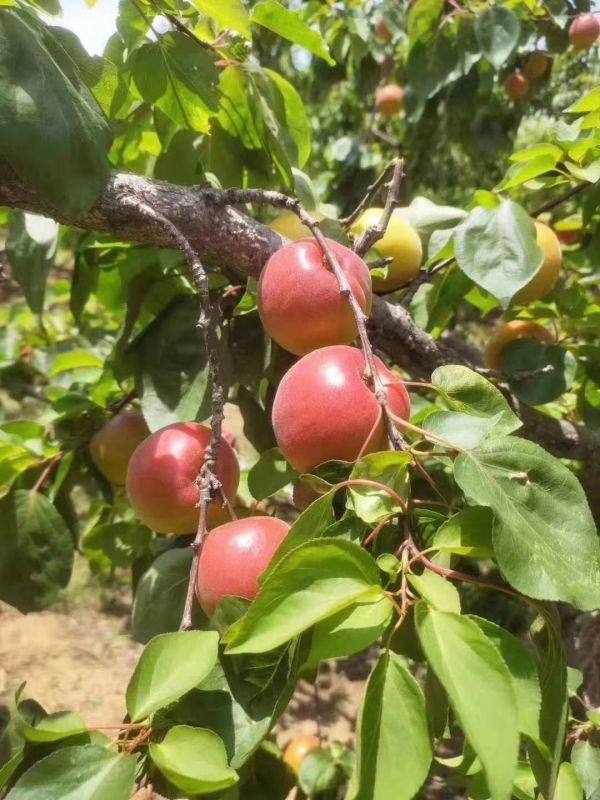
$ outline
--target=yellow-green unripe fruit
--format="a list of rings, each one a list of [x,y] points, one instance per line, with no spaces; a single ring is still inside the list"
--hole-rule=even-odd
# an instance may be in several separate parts
[[[415,278],[419,271],[423,256],[422,243],[416,231],[396,210],[392,215],[385,234],[373,247],[382,259],[393,258],[387,267],[388,273],[386,279],[372,276],[373,290],[377,292],[391,292],[409,283]],[[351,232],[354,237],[359,237],[370,227],[378,223],[383,213],[383,208],[368,208],[352,226]]]

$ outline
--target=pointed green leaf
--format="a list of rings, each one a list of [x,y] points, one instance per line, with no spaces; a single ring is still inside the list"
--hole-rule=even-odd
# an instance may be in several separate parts
[[[455,586],[447,579],[426,569],[421,575],[409,574],[408,579],[410,584],[426,602],[439,611],[445,611],[460,614],[461,610],[460,596]]]
[[[416,622],[420,641],[428,661],[447,693],[467,740],[481,761],[492,800],[509,800],[517,763],[518,737],[518,714],[514,689],[509,671],[494,644],[490,642],[474,621],[456,614],[438,611],[422,602],[416,606]]]
[[[517,702],[520,732],[534,738],[539,738],[539,722],[541,702],[541,692],[537,666],[532,652],[526,647],[524,643],[502,628],[487,620],[476,617],[470,617],[477,623],[488,639],[492,641],[500,653],[510,672]]]
[[[391,451],[370,454],[355,463],[350,476],[350,480],[367,480],[382,484],[393,490],[402,499],[406,499],[408,483],[408,465],[413,462],[410,453]],[[348,487],[347,507],[368,524],[380,522],[383,518],[403,511],[403,507],[389,494],[384,490],[374,487],[357,485]]]
[[[592,744],[588,739],[587,741],[579,741],[574,744],[571,754],[571,762],[584,791],[586,798],[591,798],[597,792],[600,787],[600,748]]]
[[[520,22],[518,16],[505,6],[496,5],[484,9],[477,18],[476,27],[476,36],[483,53],[497,69],[505,63],[518,44],[520,32]]]
[[[0,18],[0,117],[3,121],[0,131],[0,150],[3,156],[26,183],[59,208],[74,215],[89,208],[95,201],[107,182],[109,174],[108,152],[112,136],[104,115],[86,85],[75,63],[49,27],[17,10],[3,9]]]
[[[592,610],[600,607],[600,549],[593,519],[583,490],[573,473],[539,446],[527,440],[508,437],[499,437],[471,452],[462,454],[455,460],[454,474],[458,484],[472,502],[491,508],[495,517],[493,533],[494,551],[503,574],[515,588],[534,598],[565,601],[583,610]]]
[[[193,0],[193,3],[200,12],[216,20],[221,27],[235,30],[247,39],[251,39],[251,29],[249,15],[245,8],[242,0]]]
[[[324,60],[330,65],[334,65],[335,61],[331,57],[324,41],[319,32],[310,27],[303,21],[298,13],[288,9],[275,0],[261,0],[253,8],[251,21],[269,29],[278,35],[303,47]]]
[[[350,795],[354,800],[410,800],[424,783],[428,773],[433,754],[428,725],[424,698],[419,685],[406,666],[402,658],[389,651],[382,655],[368,681],[360,717],[357,747],[357,763],[353,789]],[[400,732],[405,732],[400,745],[397,737]]]
[[[219,634],[213,631],[186,631],[181,632],[161,634],[150,641],[143,651],[127,688],[126,697],[127,710],[133,723],[144,719],[157,710],[163,708],[200,684],[211,671],[217,661]]]
[[[522,423],[511,409],[502,393],[490,382],[474,371],[466,367],[458,365],[448,365],[437,368],[432,374],[431,382],[440,392],[443,399],[453,411],[480,417],[486,417],[496,419],[494,430],[495,434],[509,434],[521,427]]]
[[[211,730],[183,725],[170,728],[161,744],[151,743],[149,747],[150,756],[158,768],[173,785],[187,793],[195,795],[221,791],[237,783],[238,779],[237,773],[228,766],[226,750],[222,740]]]
[[[260,593],[245,615],[230,627],[224,638],[228,653],[257,653],[271,650],[290,640],[316,623],[358,601],[374,600],[383,595],[379,580],[379,572],[373,559],[361,546],[350,541],[322,539],[307,542],[293,550],[280,560],[262,584]]]
[[[492,536],[493,516],[489,508],[483,507],[471,507],[462,510],[447,520],[435,533],[431,546],[443,552],[448,552],[475,558],[493,558]]]
[[[88,800],[128,800],[133,790],[137,759],[133,756],[119,754],[105,748],[92,745],[61,748],[38,761],[23,774],[8,794],[5,800]]]
[[[537,243],[533,220],[522,207],[510,200],[502,200],[498,207],[492,209],[479,207],[474,209],[464,223],[458,226],[455,233],[455,246],[457,262],[461,270],[477,284],[498,299],[505,309],[514,295],[530,281],[539,270],[543,262],[543,252]]]

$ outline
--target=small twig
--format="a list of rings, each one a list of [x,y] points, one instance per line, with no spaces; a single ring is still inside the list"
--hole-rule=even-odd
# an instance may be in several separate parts
[[[553,209],[585,189],[597,185],[592,183],[580,183],[555,199],[549,201],[531,212],[530,216],[535,217]]]
[[[34,484],[31,491],[35,492],[39,492],[52,471],[60,462],[64,458],[64,453],[61,452],[51,458],[49,462],[40,475]]]
[[[398,159],[390,165],[393,169],[392,177],[384,209],[382,214],[377,224],[369,227],[355,244],[353,249],[359,256],[363,257],[374,244],[383,237],[387,229],[392,214],[394,210],[399,204],[399,197],[400,189],[404,175],[404,163],[403,159]]]
[[[110,412],[114,415],[116,415],[122,411],[126,406],[132,402],[132,400],[136,399],[138,395],[136,390],[132,390],[123,397],[109,406]]]
[[[346,228],[350,227],[370,205],[373,200],[391,177],[395,166],[396,162],[391,162],[373,183],[367,189],[366,193],[352,213],[346,217],[339,220],[342,225]]]
[[[173,222],[146,203],[127,197],[123,200],[145,216],[155,221],[168,231],[176,245],[185,255],[192,280],[200,298],[200,312],[198,324],[203,333],[208,354],[208,364],[211,383],[211,439],[205,461],[198,476],[199,494],[199,520],[195,539],[191,546],[193,553],[185,605],[179,630],[183,631],[192,629],[192,613],[197,584],[198,563],[207,532],[207,515],[209,503],[220,498],[222,486],[216,475],[217,459],[224,413],[225,395],[222,378],[219,353],[220,349],[218,334],[218,311],[211,304],[208,278],[200,259],[188,240]]]

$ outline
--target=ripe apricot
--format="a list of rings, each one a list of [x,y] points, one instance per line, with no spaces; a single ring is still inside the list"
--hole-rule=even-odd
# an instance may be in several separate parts
[[[375,27],[377,35],[383,42],[388,43],[393,39],[393,35],[385,18],[386,17],[380,16],[377,20]]]
[[[91,456],[96,466],[113,485],[124,485],[126,481],[128,465],[133,453],[140,443],[150,435],[150,431],[141,412],[121,412],[108,421],[92,438],[90,442],[90,450]]]
[[[501,325],[488,342],[485,352],[485,362],[488,369],[501,370],[501,357],[503,349],[512,341],[534,339],[541,342],[551,344],[554,340],[552,334],[544,327],[530,320],[514,320]]]
[[[319,464],[329,460],[354,461],[362,453],[379,451],[388,448],[385,428],[374,392],[365,382],[365,355],[358,349],[346,346],[333,346],[317,350],[303,357],[285,374],[278,387],[273,404],[272,419],[277,442],[288,462],[299,472],[309,472]],[[388,401],[391,412],[405,420],[410,416],[410,401],[404,385],[380,360],[375,358],[379,373],[388,388]]]
[[[286,211],[274,219],[269,225],[270,228],[284,237],[293,241],[297,241],[311,235],[310,229],[305,226],[294,212],[290,211]],[[317,221],[321,221],[326,217],[320,211],[310,211],[309,213],[312,218]]]
[[[524,97],[528,93],[530,86],[529,80],[522,72],[514,72],[507,77],[504,82],[504,87],[509,97],[513,100],[518,100]]]
[[[596,41],[600,34],[600,19],[594,14],[590,12],[578,15],[573,21],[569,29],[569,38],[572,45],[576,50],[585,50],[590,48]]]
[[[543,223],[535,221],[537,243],[543,251],[544,259],[540,269],[526,286],[518,292],[513,301],[522,304],[529,303],[544,297],[553,289],[558,279],[562,262],[562,252],[559,240],[553,230]]]
[[[296,737],[289,742],[285,749],[283,757],[283,761],[290,766],[293,771],[298,774],[302,762],[310,752],[320,748],[320,743],[317,737],[310,735],[302,735]]]
[[[199,518],[199,489],[196,481],[200,468],[204,464],[210,443],[211,431],[207,426],[196,423],[175,423],[153,433],[135,451],[130,462],[127,477],[127,489],[131,503],[141,521],[152,529],[160,533],[191,534],[196,532]],[[219,445],[216,472],[226,496],[230,502],[234,501],[239,482],[240,472],[237,457],[231,445],[222,437]],[[208,508],[208,526],[212,527],[227,518],[227,513],[220,502],[214,501]]]
[[[197,595],[202,608],[208,616],[212,615],[225,597],[234,596],[252,600],[257,596],[259,589],[259,578],[269,565],[276,551],[291,528],[287,523],[274,517],[262,516],[255,516],[232,521],[213,529],[205,540],[198,563]]]
[[[419,271],[422,259],[423,252],[420,238],[416,230],[394,210],[384,235],[372,248],[383,258],[392,258],[391,262],[387,267],[387,278],[372,277],[373,290],[380,292],[390,292],[405,285],[414,279]],[[352,235],[359,238],[368,228],[377,224],[383,213],[383,208],[369,208],[356,220],[351,229]]]
[[[401,87],[395,84],[389,84],[376,90],[375,104],[378,111],[389,118],[394,117],[404,105],[405,95],[405,90]]]
[[[548,55],[541,51],[534,51],[527,58],[524,68],[524,72],[527,77],[534,80],[541,78],[548,71],[551,61]]]
[[[356,321],[348,300],[341,295],[338,280],[328,264],[318,243],[313,239],[304,239],[280,249],[268,260],[261,274],[258,287],[258,307],[264,328],[277,343],[294,354],[304,354],[322,346],[350,343],[357,335]],[[351,250],[331,240],[327,240],[349,282],[351,290],[366,315],[370,312],[372,297],[370,272],[364,261]]]

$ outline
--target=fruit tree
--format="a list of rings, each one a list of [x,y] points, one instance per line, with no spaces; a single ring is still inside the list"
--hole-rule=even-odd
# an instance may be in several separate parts
[[[482,800],[600,800],[599,544],[600,494],[600,20],[588,0],[340,0],[121,0],[102,54],[89,54],[71,27],[62,27],[60,0],[1,0],[0,5],[0,221],[4,243],[0,352],[0,601],[27,615],[53,608],[81,568],[100,586],[126,585],[131,602],[130,636],[144,647],[123,695],[124,718],[88,721],[74,709],[45,708],[21,684],[0,714],[0,799],[5,800],[192,800],[198,798],[409,800],[437,791]],[[319,728],[282,744],[276,729],[301,680],[316,687],[324,664],[352,658],[369,670],[351,742],[334,741]],[[88,2],[89,25],[110,9]]]

